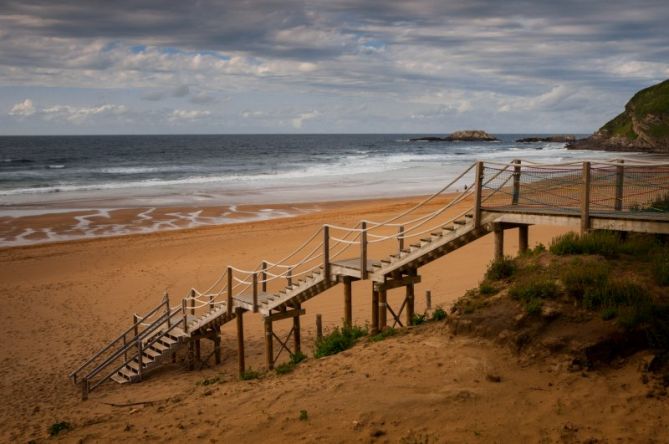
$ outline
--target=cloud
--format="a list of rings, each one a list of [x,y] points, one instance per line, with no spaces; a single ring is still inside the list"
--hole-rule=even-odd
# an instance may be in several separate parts
[[[36,111],[34,106],[32,100],[26,99],[22,102],[16,103],[9,112],[9,115],[21,117],[25,117],[33,115]]]
[[[189,87],[186,85],[180,85],[176,87],[175,87],[172,92],[172,96],[175,97],[180,98],[185,97],[189,95],[190,91]]]
[[[188,120],[192,121],[199,119],[210,116],[212,112],[208,111],[194,110],[190,110],[174,109],[169,116],[169,121]]]
[[[99,117],[118,117],[128,113],[128,108],[123,105],[106,104],[95,107],[78,107],[67,105],[57,105],[40,110],[40,114],[47,120],[61,120],[70,122],[76,124],[81,124],[92,118]]]
[[[311,120],[316,118],[320,116],[320,112],[315,110],[313,111],[305,112],[294,118],[290,120],[292,125],[295,129],[301,129],[305,121]]]

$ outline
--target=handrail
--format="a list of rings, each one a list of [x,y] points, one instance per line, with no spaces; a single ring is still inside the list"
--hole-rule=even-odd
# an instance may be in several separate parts
[[[164,324],[168,318],[170,319],[181,310],[179,308],[175,308],[173,312],[169,316],[163,315],[148,327],[137,335],[123,347],[115,352],[102,363],[84,377],[85,379],[89,380],[99,373],[104,368],[127,351],[135,347],[138,339],[140,340],[146,338],[151,333],[157,329],[157,327]]]
[[[141,324],[141,321],[147,318],[155,313],[158,309],[167,304],[167,299],[164,298],[163,301],[151,310],[139,320],[135,322],[125,331],[115,339],[109,343],[99,351],[92,357],[79,367],[68,375],[69,378],[73,378],[76,383],[76,374],[96,359],[103,353],[113,346],[117,342],[125,337],[129,333]]]
[[[116,367],[113,371],[90,387],[89,390],[93,390],[100,385],[110,378],[126,365],[137,357],[139,358],[138,363],[141,367],[142,363],[141,355],[140,357],[138,352],[129,359],[125,360],[120,366]],[[168,329],[164,331],[162,335],[157,335],[148,343],[144,346],[144,350],[150,347],[156,343],[160,339],[165,336],[180,324],[174,322]],[[180,310],[176,310],[175,313],[176,313]]]

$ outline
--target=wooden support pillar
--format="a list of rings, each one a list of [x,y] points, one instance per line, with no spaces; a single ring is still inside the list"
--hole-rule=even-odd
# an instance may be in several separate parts
[[[415,290],[414,285],[415,284],[411,283],[406,286],[406,325],[409,326],[411,325],[414,317],[415,309]],[[413,275],[417,274],[417,270],[412,270],[410,274]]]
[[[215,363],[217,364],[221,364],[221,338],[220,331],[217,330],[213,338],[214,344],[214,349]]]
[[[352,279],[348,276],[343,277],[344,289],[344,323],[345,327],[352,327]]]
[[[272,370],[274,367],[273,344],[273,338],[272,321],[270,317],[265,317],[264,321],[265,343],[266,366],[267,370]]]
[[[322,322],[322,318],[321,314],[317,314],[316,317],[316,334],[317,340],[321,340],[323,336]]]
[[[378,291],[379,297],[379,331],[383,331],[387,326],[387,293],[386,289],[382,289]]]
[[[227,314],[231,316],[233,309],[233,298],[232,300],[233,292],[233,271],[231,267],[227,267],[227,293],[226,306]]]
[[[372,296],[372,315],[371,330],[371,334],[375,334],[379,332],[379,292],[373,287]]]
[[[88,399],[89,389],[89,383],[88,379],[84,378],[81,382],[82,390],[82,400],[86,400]]]
[[[494,260],[499,260],[503,258],[504,254],[504,226],[500,223],[496,223],[493,225],[494,235]]]
[[[580,232],[582,236],[590,230],[590,193],[591,177],[590,162],[583,162],[582,179],[581,206],[581,228]]]
[[[192,340],[188,342],[187,363],[188,370],[193,370],[194,368],[194,360],[195,362],[194,355],[194,340],[193,342]]]
[[[293,318],[293,326],[294,348],[294,353],[296,354],[301,353],[301,333],[300,316],[301,304],[297,303],[295,306],[296,314]]]
[[[520,254],[524,253],[528,250],[529,244],[529,225],[521,225],[518,227],[519,233],[519,243],[518,241],[519,249]]]
[[[484,173],[484,166],[483,162],[478,161],[476,165],[475,174],[475,193],[473,219],[474,225],[477,229],[481,224],[481,213],[482,193],[482,189]]]
[[[240,377],[245,371],[245,359],[244,340],[243,317],[244,310],[240,307],[235,308],[236,316],[237,337],[238,341],[238,357],[239,371]]]
[[[620,165],[616,167],[616,179],[615,198],[614,209],[617,211],[621,211],[623,208],[623,196],[624,174],[624,161],[622,159],[618,161]]]
[[[266,293],[267,289],[267,265],[266,261],[263,261],[261,266],[262,270],[261,275],[261,291]]]
[[[431,300],[431,292],[430,290],[426,290],[425,296],[426,300],[426,310],[431,310],[431,305],[432,307]]]

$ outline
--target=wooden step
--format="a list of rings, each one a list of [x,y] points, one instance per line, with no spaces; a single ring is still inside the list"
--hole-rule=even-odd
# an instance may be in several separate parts
[[[131,382],[127,377],[119,372],[116,373],[111,376],[111,378],[112,380],[118,383],[123,384]]]
[[[152,348],[147,348],[143,350],[145,354],[155,360],[157,358],[163,355],[162,354],[162,353]]]
[[[441,228],[445,231],[449,231],[450,232],[454,231],[454,228],[450,226],[445,226]]]
[[[456,220],[452,223],[459,225],[466,225],[467,222],[463,220]]]

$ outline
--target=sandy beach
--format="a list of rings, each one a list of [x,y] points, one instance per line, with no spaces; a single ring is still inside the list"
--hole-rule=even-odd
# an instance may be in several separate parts
[[[289,218],[184,230],[13,248],[0,250],[0,291],[5,329],[1,346],[2,394],[7,406],[1,411],[2,440],[25,440],[44,437],[48,426],[62,419],[82,425],[100,413],[109,416],[108,400],[161,398],[190,391],[195,382],[211,374],[224,373],[231,381],[236,379],[235,337],[230,324],[223,328],[223,365],[202,371],[186,372],[177,364],[153,374],[145,383],[132,386],[108,383],[94,393],[89,401],[81,403],[77,389],[67,378],[67,373],[129,325],[133,313],[142,313],[157,303],[166,290],[176,299],[193,287],[205,287],[216,279],[228,263],[250,268],[261,257],[277,257],[288,252],[323,223],[352,225],[362,218],[380,219],[412,206],[419,198],[328,203],[317,204],[321,211]],[[433,305],[448,306],[465,291],[478,283],[492,255],[492,237],[487,236],[421,269],[422,283],[417,286],[417,311],[424,310],[424,290],[431,289]],[[315,331],[314,316],[321,313],[326,329],[339,324],[343,315],[342,288],[336,287],[304,304],[307,314],[303,320],[305,350],[310,350]],[[247,365],[261,369],[263,362],[260,318],[251,314],[246,321]],[[353,294],[354,321],[360,325],[370,320],[370,282],[354,283]],[[531,227],[530,243],[547,242],[562,230],[552,227]],[[517,245],[512,229],[506,244],[507,253],[513,254]],[[366,372],[373,375],[384,370],[372,363]],[[401,295],[390,292],[389,303],[397,303]],[[261,411],[263,402],[259,399],[257,408]],[[243,382],[230,382],[235,388]],[[239,434],[246,428],[239,424]]]

